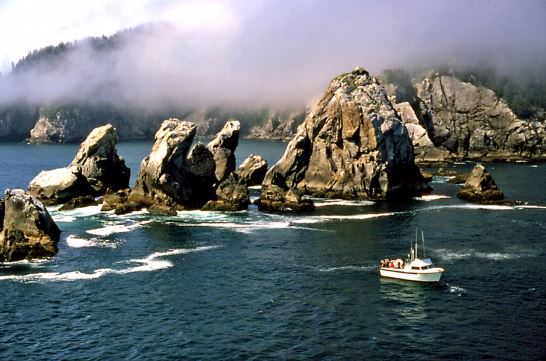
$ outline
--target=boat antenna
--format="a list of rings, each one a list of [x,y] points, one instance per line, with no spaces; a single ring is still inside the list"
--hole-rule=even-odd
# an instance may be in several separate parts
[[[419,252],[417,252],[417,242],[415,242],[415,258],[418,258],[419,256]]]
[[[418,229],[416,226],[416,233],[415,244],[416,246],[414,250],[413,259],[417,258],[417,250],[418,234]],[[412,245],[412,249],[413,251],[413,247]]]
[[[422,231],[422,235],[423,251],[423,258],[426,258],[425,251],[425,244],[424,235],[424,231]]]

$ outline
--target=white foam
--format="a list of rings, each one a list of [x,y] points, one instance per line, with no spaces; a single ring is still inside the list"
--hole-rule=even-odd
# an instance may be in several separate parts
[[[339,206],[366,206],[376,204],[372,201],[360,200],[352,200],[334,199],[312,198],[310,198],[314,201],[315,207]]]
[[[391,216],[397,214],[396,212],[391,212],[387,213],[364,214],[348,215],[329,215],[315,216],[295,219],[290,221],[290,223],[305,224],[310,224],[330,221],[341,220],[360,220]]]
[[[379,268],[375,266],[360,266],[348,265],[350,266],[346,266],[330,267],[318,268],[319,273],[320,272],[327,272],[346,271],[369,271]]]
[[[466,293],[466,290],[464,288],[457,286],[448,285],[449,289],[448,287],[450,293],[458,293],[460,296],[462,293]]]
[[[516,252],[490,252],[476,251],[472,249],[464,251],[456,251],[444,249],[436,249],[434,253],[438,255],[439,258],[445,261],[449,261],[460,260],[470,258],[475,258],[491,260],[497,261],[510,260],[517,259],[517,258],[534,256],[535,252],[520,250]]]
[[[96,240],[92,239],[92,240],[76,237],[78,236],[71,234],[66,237],[66,241],[69,247],[75,248],[92,247],[96,246],[97,245]]]
[[[53,220],[57,223],[70,223],[76,220],[76,217],[67,215],[57,214],[52,214],[52,216]]]
[[[248,189],[259,190],[263,189],[262,188],[262,186],[260,185],[257,185],[253,186],[249,186]]]
[[[156,252],[142,259],[133,259],[123,263],[139,263],[140,265],[120,269],[104,268],[95,270],[91,273],[87,273],[78,271],[73,271],[61,273],[57,272],[52,272],[36,273],[24,275],[12,275],[0,276],[0,281],[7,280],[23,282],[58,281],[67,281],[88,280],[97,279],[106,274],[125,274],[139,272],[148,272],[173,267],[172,263],[166,260],[157,259],[159,258],[169,256],[203,251],[217,248],[217,246],[206,246],[189,249],[174,249],[164,252]]]
[[[514,208],[518,209],[546,209],[546,206],[532,205],[519,205]]]
[[[532,168],[538,168],[538,165],[534,164],[536,165],[531,165]]]
[[[502,211],[511,210],[515,210],[515,208],[511,206],[503,205],[497,205],[477,204],[473,204],[467,203],[469,204],[446,205],[438,206],[434,206],[421,209],[424,210],[428,210],[451,209],[465,209],[498,210]]]
[[[65,211],[59,211],[60,214],[79,218],[82,217],[86,217],[98,214],[102,213],[101,212],[101,205],[95,205],[93,206],[84,207],[80,208],[77,208],[73,210]]]
[[[40,259],[34,259],[30,260],[24,259],[24,260],[8,262],[4,262],[0,263],[1,266],[7,267],[17,265],[39,265],[43,263],[47,262],[51,260],[51,258],[44,258]]]
[[[432,183],[440,184],[447,183],[450,179],[455,178],[455,176],[433,176]]]
[[[438,200],[445,199],[449,199],[450,197],[446,195],[424,195],[420,197],[414,197],[413,199],[415,200],[428,202]]]
[[[105,227],[88,230],[87,229],[86,233],[98,236],[106,236],[117,233],[123,233],[130,232],[147,224],[153,222],[149,220],[148,221],[144,221],[129,225],[120,224],[116,224],[105,226]]]

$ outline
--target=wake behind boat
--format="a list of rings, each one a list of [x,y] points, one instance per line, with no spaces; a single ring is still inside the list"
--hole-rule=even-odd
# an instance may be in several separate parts
[[[435,267],[430,258],[425,258],[424,236],[422,234],[423,246],[423,258],[418,258],[418,250],[417,239],[415,243],[415,249],[412,245],[407,259],[403,260],[399,258],[397,259],[389,259],[389,258],[381,260],[380,271],[380,275],[383,277],[399,279],[420,282],[439,282],[444,269],[439,267]]]

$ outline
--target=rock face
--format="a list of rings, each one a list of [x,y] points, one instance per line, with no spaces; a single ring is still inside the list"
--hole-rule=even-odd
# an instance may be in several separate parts
[[[36,116],[37,111],[34,107],[26,104],[13,104],[11,105],[0,105],[0,140],[15,141],[23,140],[29,136],[29,131],[35,123],[37,115]]]
[[[421,101],[420,108],[420,115],[430,138],[436,147],[449,152],[453,158],[464,158],[490,160],[546,159],[546,127],[543,122],[519,120],[503,100],[497,98],[492,90],[463,82],[454,77],[441,75],[437,72],[431,71],[421,78],[414,81],[417,95]]]
[[[350,73],[340,75],[331,82],[324,96],[299,128],[297,134],[289,143],[282,159],[267,172],[262,186],[261,205],[264,209],[276,208],[273,204],[285,199],[290,189],[294,195],[307,194],[315,196],[354,199],[389,199],[424,193],[430,189],[414,163],[413,147],[407,131],[378,81],[362,68],[357,68]]]
[[[468,177],[465,183],[457,195],[460,198],[475,202],[489,202],[502,200],[504,196],[503,192],[498,188],[491,175],[488,173],[483,165],[477,164]]]
[[[117,136],[116,129],[109,124],[93,130],[81,145],[75,158],[67,168],[61,168],[49,171],[42,171],[29,183],[29,193],[41,200],[47,205],[63,203],[70,199],[83,196],[91,196],[102,195],[109,189],[113,191],[129,187],[130,169],[125,166],[125,162],[117,153],[116,148]]]
[[[91,192],[88,182],[77,167],[67,167],[65,168],[60,168],[48,171],[41,171],[30,183],[28,189],[29,193],[35,197],[43,201],[44,204],[49,205],[63,203],[73,198],[78,197]]]
[[[208,150],[212,153],[216,167],[215,170],[215,175],[218,182],[222,181],[231,173],[235,170],[235,150],[238,144],[238,141],[240,129],[240,123],[235,120],[230,120],[225,124],[223,128],[211,142],[207,146]]]
[[[195,185],[186,163],[186,158],[195,134],[196,128],[195,124],[172,118],[163,122],[155,137],[155,141],[150,154],[142,161],[134,187],[130,195],[130,199],[146,198],[150,204],[155,203],[173,206],[177,204],[189,204],[195,200],[194,189]]]
[[[421,162],[433,162],[444,161],[450,158],[451,156],[449,152],[435,147],[434,144],[429,137],[426,125],[417,115],[409,102],[403,102],[394,104],[395,109],[399,112],[401,119],[408,131],[408,134],[414,147],[415,160]]]
[[[231,173],[224,181],[220,183],[216,191],[216,195],[217,199],[209,201],[204,205],[203,210],[226,211],[235,211],[246,210],[250,202],[248,187],[241,180],[237,174]]]
[[[75,157],[69,166],[79,168],[89,184],[97,194],[104,194],[108,189],[115,190],[127,188],[129,184],[130,174],[130,169],[125,165],[125,161],[117,154],[116,145],[118,139],[116,129],[110,124],[96,128],[92,131],[81,145]]]
[[[0,232],[0,261],[2,262],[36,258],[51,257],[57,253],[57,245],[60,235],[60,231],[46,209],[41,202],[22,190],[18,189],[12,190],[5,190],[5,197],[0,206],[0,224],[2,228]]]
[[[266,173],[268,169],[268,162],[259,155],[251,154],[248,158],[243,161],[236,171],[242,182],[249,186],[259,185],[262,183]]]
[[[216,187],[232,173],[235,167],[235,158],[234,153],[237,145],[240,126],[238,121],[229,121],[211,142],[206,146],[199,142],[189,151],[196,132],[196,124],[172,118],[163,122],[159,130],[156,134],[155,141],[150,154],[142,161],[135,185],[128,200],[149,206],[153,204],[165,206],[177,209],[192,209],[201,208],[207,201],[216,199]]]

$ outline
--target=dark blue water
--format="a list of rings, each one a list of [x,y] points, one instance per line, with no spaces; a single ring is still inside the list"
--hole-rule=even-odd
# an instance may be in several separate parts
[[[473,206],[454,197],[459,186],[447,184],[444,179],[435,179],[434,196],[400,205],[382,203],[317,201],[318,209],[311,215],[264,214],[254,209],[236,213],[180,212],[177,217],[155,218],[143,213],[121,216],[99,213],[97,207],[65,212],[51,211],[63,231],[57,258],[32,263],[24,262],[0,266],[0,355],[3,359],[46,360],[52,359],[89,360],[120,359],[150,360],[163,359],[458,359],[540,360],[546,358],[546,164],[489,164],[488,168],[508,198],[527,201],[537,207]],[[66,165],[73,157],[77,146],[67,145],[46,146],[4,144],[0,146],[0,188],[25,186],[39,170]],[[417,227],[424,230],[431,257],[446,270],[440,285],[425,285],[379,279],[377,265],[380,258],[407,254]],[[271,162],[281,156],[285,143],[242,141],[237,155],[240,161],[251,152],[264,154]],[[135,174],[142,157],[149,151],[150,143],[122,143],[118,148]],[[470,169],[473,164],[459,164],[456,169]]]

